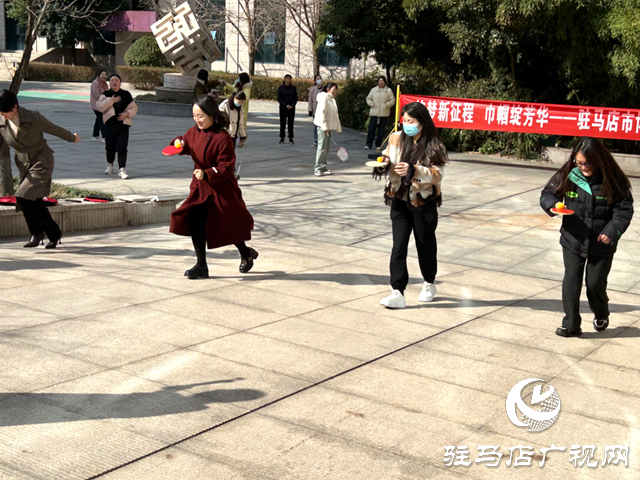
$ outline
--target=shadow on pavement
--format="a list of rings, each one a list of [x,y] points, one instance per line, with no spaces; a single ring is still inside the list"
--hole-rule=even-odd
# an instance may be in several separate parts
[[[267,396],[264,392],[254,389],[217,389],[188,396],[182,395],[178,391],[206,385],[235,382],[243,378],[232,379],[166,387],[159,391],[122,394],[62,393],[27,393],[9,394],[19,396],[19,402],[14,402],[10,405],[5,404],[0,415],[0,426],[10,426],[40,424],[119,418],[141,418],[179,414],[206,410],[210,404],[244,402],[258,399]],[[43,408],[43,404],[52,405],[60,409]]]

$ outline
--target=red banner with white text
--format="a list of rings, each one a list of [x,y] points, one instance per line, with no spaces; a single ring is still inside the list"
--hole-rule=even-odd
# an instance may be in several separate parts
[[[552,135],[583,136],[632,140],[640,140],[640,110],[623,108],[595,107],[515,102],[409,95],[402,94],[400,101],[400,107],[412,102],[420,102],[426,106],[437,128],[448,128],[531,133]]]

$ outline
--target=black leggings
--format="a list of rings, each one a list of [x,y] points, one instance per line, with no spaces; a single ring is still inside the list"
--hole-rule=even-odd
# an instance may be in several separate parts
[[[103,138],[106,138],[105,127],[103,120],[103,116],[102,112],[101,112],[94,110],[96,117],[93,130],[93,137],[98,137],[101,133]]]
[[[47,207],[45,206],[42,198],[33,201],[17,197],[16,202],[18,206],[22,211],[31,235],[37,236],[45,232],[49,240],[54,241],[60,238],[62,231],[53,219]]]
[[[410,210],[405,201],[395,201],[390,214],[392,222],[393,247],[390,262],[390,283],[392,288],[404,292],[409,280],[409,275],[406,260],[408,252],[408,244],[413,231],[417,250],[420,269],[425,282],[434,283],[437,272],[437,244],[435,232],[438,224],[438,214],[436,204],[425,210]]]
[[[129,132],[130,127],[120,122],[110,120],[105,125],[106,136],[105,139],[105,145],[107,161],[110,164],[114,164],[116,153],[118,154],[118,164],[119,168],[125,168],[127,159]]]
[[[190,226],[192,240],[197,258],[197,265],[202,266],[206,266],[206,225],[208,213],[206,204],[201,204],[191,208],[187,216],[187,220]],[[250,250],[244,241],[235,245],[243,259],[248,258],[251,254]]]

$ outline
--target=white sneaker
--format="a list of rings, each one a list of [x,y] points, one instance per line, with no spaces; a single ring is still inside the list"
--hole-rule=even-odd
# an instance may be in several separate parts
[[[118,177],[122,179],[129,179],[129,176],[124,168],[120,168],[120,170],[118,174]]]
[[[380,300],[380,304],[388,308],[393,309],[400,309],[406,307],[406,303],[404,295],[400,291],[396,289],[392,289],[392,294]]]
[[[92,142],[98,142],[102,141],[100,139],[100,137],[92,137]]]
[[[101,141],[102,143],[106,143],[105,138],[102,138]]]
[[[424,282],[422,290],[418,298],[418,301],[423,302],[431,302],[435,295],[437,290],[435,284],[427,283],[429,282]]]
[[[104,173],[108,175],[112,174],[114,170],[113,164],[108,164],[108,165]]]
[[[317,142],[315,142],[312,144],[311,145],[312,148],[316,148],[317,146]]]

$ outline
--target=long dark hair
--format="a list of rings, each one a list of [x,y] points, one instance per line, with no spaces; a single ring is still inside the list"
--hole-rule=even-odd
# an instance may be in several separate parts
[[[575,162],[578,153],[582,153],[588,164],[594,168],[594,174],[601,172],[603,178],[602,188],[599,193],[606,198],[609,204],[618,199],[625,196],[631,189],[629,180],[606,147],[599,140],[589,137],[582,137],[577,142],[568,160],[554,176],[559,185],[556,188],[555,193],[562,197],[571,189],[571,182],[568,178],[569,173],[576,167]]]
[[[244,92],[235,92],[229,97],[228,102],[229,108],[233,110],[239,110],[242,108],[240,107],[236,107],[234,100],[236,99],[240,101],[246,101],[246,96]]]
[[[243,86],[251,81],[249,75],[245,72],[243,72],[238,75],[238,79],[239,81],[237,87],[237,91],[242,90]]]
[[[401,155],[402,161],[414,165],[419,164],[440,166],[445,164],[448,160],[446,148],[441,140],[428,110],[422,103],[417,102],[413,102],[404,106],[402,110],[402,115],[407,114],[418,121],[421,127],[421,135],[417,142],[402,130],[401,137],[402,153]]]
[[[226,115],[225,115],[220,111],[217,102],[210,96],[204,95],[197,99],[195,103],[204,113],[213,118],[213,125],[212,127],[216,133],[222,129],[226,129],[229,125],[229,121]]]

